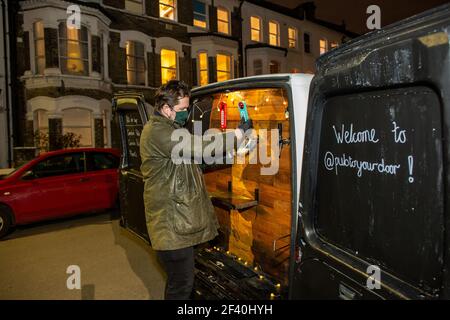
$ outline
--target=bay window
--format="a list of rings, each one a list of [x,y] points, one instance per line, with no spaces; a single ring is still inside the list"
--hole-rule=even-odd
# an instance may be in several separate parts
[[[39,21],[34,23],[34,30],[35,64],[35,73],[38,74],[42,74],[44,73],[45,65],[45,46],[44,33],[44,29],[42,21]]]
[[[217,62],[217,81],[225,81],[231,79],[231,55],[225,54],[217,54],[216,58]]]
[[[198,83],[200,86],[208,84],[208,57],[206,52],[202,52],[198,54],[198,63],[199,75],[199,79]]]
[[[88,33],[87,29],[84,25],[79,29],[72,27],[67,27],[65,20],[59,24],[59,36],[60,58],[61,73],[79,75],[88,75],[89,71],[88,54]]]

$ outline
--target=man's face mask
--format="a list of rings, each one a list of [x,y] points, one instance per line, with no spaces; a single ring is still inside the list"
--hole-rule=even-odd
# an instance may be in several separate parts
[[[183,110],[183,111],[176,112],[175,121],[178,123],[183,126],[185,124],[189,114],[187,110]]]

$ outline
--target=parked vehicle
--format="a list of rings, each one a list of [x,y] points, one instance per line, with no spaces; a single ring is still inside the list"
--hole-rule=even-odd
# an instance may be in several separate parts
[[[41,155],[0,179],[0,237],[6,235],[11,227],[49,219],[64,217],[86,212],[90,212],[114,207],[117,199],[118,189],[117,169],[119,164],[120,155],[118,149],[80,148],[78,149],[67,149],[49,152]]]
[[[449,147],[450,77],[449,39],[450,5],[444,5],[349,42],[319,58],[314,79],[308,75],[271,75],[237,79],[196,88],[192,91],[190,120],[202,124],[200,131],[191,121],[187,128],[196,135],[210,128],[236,128],[240,118],[239,106],[246,106],[256,129],[278,129],[279,137],[268,142],[279,145],[279,169],[274,175],[262,175],[260,169],[268,164],[231,164],[223,166],[204,166],[205,181],[220,222],[219,237],[206,248],[198,248],[196,255],[196,295],[205,299],[262,299],[266,298],[315,299],[450,299],[449,196],[448,189],[450,182],[447,165],[450,161]],[[145,109],[142,97],[129,100],[122,96],[115,99],[114,108],[122,139],[121,184],[120,198],[126,209],[122,212],[125,226],[148,240],[142,197],[143,186],[139,168],[139,135],[149,116]]]
[[[450,60],[449,49],[450,5],[447,4],[357,39],[321,57],[317,63],[318,70],[311,84],[299,208],[299,226],[295,239],[300,258],[293,265],[291,298],[336,299],[450,299],[449,192],[450,178],[449,174],[450,84]]]

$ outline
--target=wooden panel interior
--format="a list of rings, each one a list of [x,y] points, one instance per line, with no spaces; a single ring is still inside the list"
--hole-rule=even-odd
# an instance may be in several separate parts
[[[250,265],[259,267],[266,273],[274,277],[283,284],[287,284],[291,215],[291,153],[289,145],[285,145],[282,149],[279,159],[274,159],[277,155],[272,155],[272,161],[279,160],[279,171],[273,175],[261,175],[261,164],[249,164],[249,155],[244,164],[234,164],[228,167],[206,173],[205,178],[208,191],[212,194],[216,192],[228,192],[231,181],[231,193],[255,199],[255,189],[259,190],[258,205],[242,210],[225,209],[216,207],[216,212],[221,226],[222,240],[221,246]],[[261,89],[243,90],[226,94],[217,94],[213,96],[213,109],[210,115],[210,128],[220,128],[220,116],[218,105],[220,101],[227,103],[227,129],[236,129],[240,119],[238,106],[239,101],[245,101],[255,129],[268,129],[268,146],[270,150],[270,129],[278,129],[278,124],[282,124],[282,135],[284,139],[289,138],[289,122],[287,112],[287,95],[282,89]],[[274,251],[274,241],[284,237],[276,242],[277,250]]]

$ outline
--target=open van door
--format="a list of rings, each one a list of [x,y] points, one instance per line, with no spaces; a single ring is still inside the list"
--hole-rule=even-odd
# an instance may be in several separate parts
[[[116,129],[120,132],[121,158],[121,162],[119,168],[119,178],[120,190],[119,194],[121,211],[121,224],[148,242],[150,241],[147,231],[143,198],[144,183],[140,169],[141,162],[139,146],[140,141],[140,137],[143,127],[148,120],[149,114],[152,110],[147,110],[147,106],[142,94],[134,93],[117,93],[113,99],[113,106]]]
[[[445,5],[359,38],[322,56],[317,63],[317,72],[311,84],[306,130],[306,135],[299,208],[298,232],[296,236],[297,258],[292,265],[294,277],[289,296],[296,299],[417,299],[450,298],[449,283],[449,183],[448,164],[450,160],[449,148],[450,110],[450,57],[449,52],[450,6]]]

